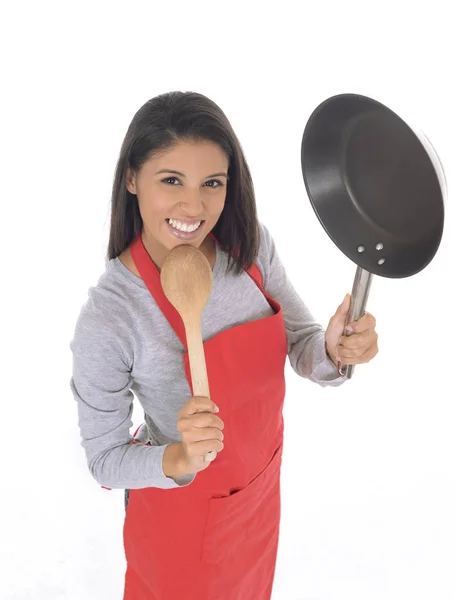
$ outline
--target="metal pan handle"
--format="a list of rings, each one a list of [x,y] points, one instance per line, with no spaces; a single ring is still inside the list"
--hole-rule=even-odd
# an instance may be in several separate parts
[[[365,310],[370,290],[372,279],[372,274],[358,266],[356,271],[351,296],[350,307],[346,318],[345,325],[346,326],[351,322],[357,320],[365,314]],[[345,376],[347,379],[351,379],[354,369],[354,365],[344,365],[338,362],[338,371],[341,376]],[[349,333],[345,331],[345,335],[349,335]]]

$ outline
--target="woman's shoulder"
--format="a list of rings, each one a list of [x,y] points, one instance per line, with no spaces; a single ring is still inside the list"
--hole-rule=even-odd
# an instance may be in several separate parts
[[[88,288],[86,300],[81,307],[76,323],[74,341],[83,338],[89,340],[93,338],[97,341],[109,342],[118,338],[126,339],[130,335],[135,319],[134,313],[137,302],[137,297],[143,290],[142,286],[143,282],[129,271],[128,271],[118,258],[107,261],[104,272],[100,276],[96,284]]]
[[[267,225],[263,221],[259,220],[258,222],[259,230],[260,242],[259,253],[265,254],[269,252],[271,246],[274,242],[270,231]]]
[[[258,221],[259,233],[259,243],[258,252],[255,261],[256,266],[258,267],[261,273],[263,281],[269,278],[271,262],[275,251],[275,245],[271,234],[266,224],[260,220]]]

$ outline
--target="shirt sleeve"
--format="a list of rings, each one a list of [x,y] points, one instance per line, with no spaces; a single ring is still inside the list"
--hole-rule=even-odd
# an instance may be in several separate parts
[[[288,277],[277,251],[274,241],[266,227],[260,223],[261,242],[259,260],[263,276],[264,286],[269,295],[279,302],[282,308],[288,345],[288,354],[290,363],[295,372],[300,376],[308,379],[322,386],[338,386],[347,381],[345,377],[339,375],[337,368],[326,353],[325,338],[325,330],[315,319],[292,285]]]
[[[189,485],[196,475],[189,476],[176,480],[165,476],[162,464],[166,446],[149,446],[142,444],[134,444],[130,431],[132,424],[133,401],[131,369],[132,358],[123,343],[124,325],[113,320],[113,313],[89,299],[83,308],[77,322],[74,337],[70,345],[73,356],[73,371],[70,386],[78,408],[78,423],[89,470],[99,484],[108,488],[135,489],[154,487],[166,489]]]

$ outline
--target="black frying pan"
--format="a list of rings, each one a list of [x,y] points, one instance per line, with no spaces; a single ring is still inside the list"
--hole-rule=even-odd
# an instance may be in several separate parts
[[[435,255],[441,241],[444,223],[444,203],[446,192],[446,183],[440,162],[428,140],[414,131],[398,116],[387,107],[369,97],[353,94],[341,94],[327,99],[315,109],[308,121],[303,135],[301,157],[303,177],[311,204],[322,225],[337,247],[358,266],[354,282],[347,322],[359,319],[364,313],[373,274],[393,278],[402,278],[414,275],[426,267]],[[340,373],[350,378],[353,371],[353,365],[340,366]]]

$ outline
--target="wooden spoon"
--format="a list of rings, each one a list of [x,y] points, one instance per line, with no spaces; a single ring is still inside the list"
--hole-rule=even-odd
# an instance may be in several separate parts
[[[201,327],[202,313],[211,293],[213,281],[212,270],[205,256],[201,251],[190,245],[179,245],[171,250],[164,261],[160,272],[161,285],[165,295],[181,316],[185,329],[189,359],[190,371],[194,396],[210,397],[208,378],[203,343]],[[216,452],[212,451],[205,456],[207,461],[213,460],[216,456]]]

